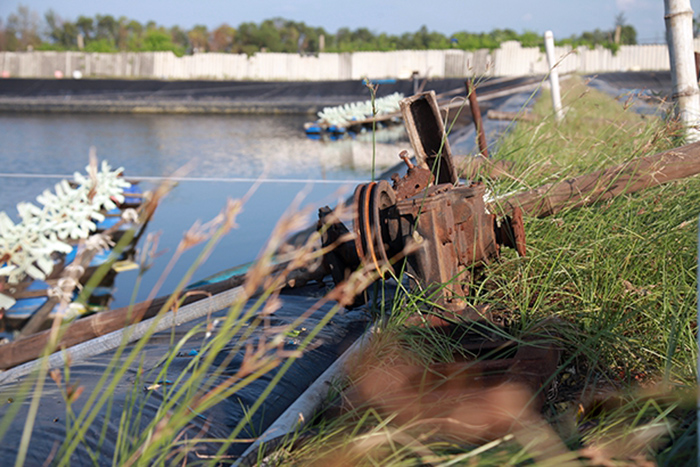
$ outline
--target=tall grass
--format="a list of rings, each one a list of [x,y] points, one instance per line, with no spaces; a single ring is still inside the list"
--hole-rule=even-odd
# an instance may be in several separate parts
[[[287,465],[499,465],[529,463],[559,465],[581,461],[597,464],[658,462],[677,466],[696,459],[694,423],[696,300],[695,266],[700,180],[691,178],[544,219],[527,218],[528,256],[520,259],[512,253],[474,273],[479,277],[465,301],[476,307],[490,306],[505,320],[504,328],[476,322],[452,335],[409,323],[435,306],[435,291],[408,290],[402,268],[393,285],[378,282],[376,308],[383,321],[368,350],[353,363],[349,381],[338,384],[341,409],[319,418],[305,437],[311,439],[295,449],[282,450],[276,462]],[[212,316],[176,340],[154,368],[144,367],[141,359],[151,333],[134,344],[124,344],[114,354],[97,386],[88,395],[72,377],[70,364],[46,378],[46,368],[15,390],[16,407],[28,396],[40,401],[45,384],[57,384],[66,403],[66,439],[48,462],[68,466],[80,449],[98,464],[100,445],[108,436],[115,436],[114,465],[189,464],[216,465],[233,463],[230,446],[260,434],[250,423],[289,366],[313,344],[321,328],[360,290],[376,279],[376,274],[357,270],[348,282],[327,293],[313,309],[279,329],[266,324],[279,303],[279,292],[290,272],[319,260],[318,237],[314,234],[280,274],[273,274],[273,255],[280,247],[286,234],[303,225],[301,213],[283,218],[247,279],[243,295],[223,316]],[[631,106],[592,90],[574,78],[564,86],[565,122],[556,124],[543,94],[533,108],[537,122],[522,121],[499,142],[497,157],[512,162],[506,178],[485,181],[496,196],[571,177],[673,147],[680,142],[673,122],[637,115]],[[538,394],[512,383],[484,389],[443,375],[434,365],[469,357],[459,343],[475,333],[519,342],[536,335],[544,343],[555,342],[562,350],[560,365],[550,381],[542,413],[530,407]],[[226,436],[212,439],[187,430],[190,423],[272,370],[278,371]],[[239,204],[230,204],[210,229],[192,231],[183,240],[182,249],[203,241],[210,242],[163,311],[175,306],[194,269],[212,250],[218,238],[233,227]],[[307,331],[292,352],[280,344],[323,304],[338,301],[314,328]],[[173,381],[164,381],[178,353],[194,342],[200,350]],[[128,368],[138,369],[124,407],[114,407]],[[144,405],[156,390],[162,399],[154,419],[144,420]],[[117,414],[117,434],[108,431],[108,420],[96,420],[100,413]],[[0,433],[7,430],[19,409],[9,408],[0,422]],[[237,352],[245,352],[244,363],[232,373],[225,368]],[[19,447],[18,465],[31,448],[28,442]],[[87,435],[89,430],[99,430],[98,445],[94,446]]]
[[[198,225],[184,235],[171,264],[186,250],[201,243],[206,243],[195,262],[190,267],[144,337],[129,345],[127,334],[121,346],[107,358],[104,372],[95,384],[85,385],[71,377],[72,362],[68,361],[64,368],[50,370],[45,363],[19,385],[6,386],[2,392],[10,402],[0,421],[0,436],[23,425],[25,433],[16,451],[15,465],[37,462],[31,446],[41,444],[34,431],[47,388],[54,392],[57,387],[66,406],[65,421],[65,438],[60,446],[55,446],[46,462],[53,465],[73,465],[79,458],[99,465],[105,458],[100,453],[107,438],[115,448],[112,459],[114,465],[169,465],[191,462],[193,458],[203,465],[217,465],[234,461],[229,454],[231,444],[250,442],[251,421],[262,408],[268,396],[295,361],[309,349],[318,344],[318,334],[346,304],[343,297],[351,299],[357,291],[351,288],[369,281],[360,270],[352,276],[350,283],[329,292],[317,304],[297,318],[282,325],[271,326],[270,319],[281,304],[280,292],[293,272],[318,266],[321,257],[319,233],[312,234],[279,272],[273,258],[284,246],[286,236],[309,224],[308,210],[300,211],[296,200],[292,210],[281,219],[241,287],[242,293],[226,312],[208,317],[177,338],[173,330],[162,334],[170,344],[155,365],[145,366],[144,359],[157,322],[167,310],[177,310],[185,285],[189,283],[195,270],[213,251],[219,239],[235,227],[235,219],[243,201],[229,203],[218,217],[204,226]],[[244,415],[222,437],[211,439],[205,422],[201,433],[192,433],[191,423],[216,409],[217,405],[271,372],[275,371],[250,407],[244,407]],[[176,358],[185,349],[193,346],[199,350],[174,378],[171,368]],[[150,419],[145,416],[144,408],[156,400],[159,407]],[[324,306],[327,312],[307,324],[311,315],[332,299],[334,304]],[[56,332],[48,353],[54,350],[62,329],[57,323]],[[233,358],[244,354],[240,366],[232,369],[229,365]],[[289,344],[290,333],[298,337],[292,349]],[[199,450],[207,454],[202,458],[196,457]],[[25,419],[16,419],[21,412]]]
[[[318,439],[290,454],[286,461],[298,465],[322,465],[331,458],[335,465],[510,465],[514,464],[563,465],[568,462],[601,465],[689,465],[697,459],[695,408],[697,346],[695,342],[697,221],[700,210],[700,180],[694,177],[583,208],[566,210],[551,218],[525,218],[529,254],[521,259],[511,252],[481,270],[467,300],[473,306],[488,305],[507,321],[506,328],[480,329],[474,323],[469,332],[493,333],[518,343],[526,336],[540,335],[544,342],[554,340],[563,351],[557,371],[550,380],[543,413],[532,413],[524,401],[519,415],[490,413],[496,407],[508,407],[507,401],[523,395],[497,399],[498,391],[484,387],[475,397],[468,382],[446,378],[437,393],[409,383],[411,375],[423,375],[421,382],[436,372],[435,362],[451,362],[459,353],[464,331],[452,336],[407,324],[409,315],[426,312],[433,306],[431,297],[415,291],[398,294],[388,325],[351,374],[342,404],[341,416],[320,419]],[[642,157],[682,144],[676,122],[637,114],[631,101],[618,101],[591,88],[578,77],[564,83],[566,118],[562,124],[555,123],[545,90],[532,108],[536,121],[521,121],[499,143],[495,158],[510,161],[506,176],[497,180],[484,179],[495,196],[533,188]],[[492,415],[492,428],[506,421],[506,429],[490,431],[465,426]],[[424,397],[440,398],[440,394],[454,396],[446,403],[422,407]],[[462,388],[456,393],[443,392],[451,384]],[[482,398],[476,406],[468,397]]]

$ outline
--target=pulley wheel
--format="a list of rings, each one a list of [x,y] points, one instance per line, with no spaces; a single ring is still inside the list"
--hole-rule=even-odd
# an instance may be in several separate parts
[[[392,187],[387,181],[381,181],[360,185],[356,188],[353,201],[354,207],[353,229],[355,234],[355,245],[358,256],[366,267],[372,268],[380,272],[392,266],[389,261],[393,253],[387,250],[387,246],[395,244],[393,238],[398,236],[398,228],[391,229],[389,225],[390,221],[385,214],[387,209],[396,204],[396,197]],[[392,236],[392,230],[396,232]]]
[[[396,244],[396,239],[391,237],[399,237],[398,224],[393,230],[389,224],[392,220],[387,217],[387,209],[396,205],[396,195],[391,185],[387,181],[383,180],[377,184],[372,193],[372,199],[370,204],[373,217],[373,240],[375,249],[379,254],[380,259],[391,269],[390,257],[398,252],[392,251],[388,251]]]

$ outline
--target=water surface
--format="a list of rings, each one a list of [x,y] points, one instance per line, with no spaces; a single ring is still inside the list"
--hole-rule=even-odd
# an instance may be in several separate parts
[[[148,233],[161,232],[157,250],[162,252],[145,276],[137,295],[138,301],[146,298],[186,230],[197,220],[205,222],[215,217],[225,205],[227,198],[250,196],[237,220],[238,227],[222,240],[214,253],[196,273],[193,279],[200,279],[224,269],[253,260],[259,252],[277,220],[288,209],[297,196],[303,196],[303,205],[310,207],[309,225],[315,221],[316,208],[326,204],[333,205],[348,194],[358,182],[370,180],[374,160],[377,172],[395,164],[400,150],[410,148],[406,140],[396,144],[377,144],[374,148],[368,135],[362,135],[358,140],[328,141],[311,141],[306,138],[301,128],[307,116],[260,116],[53,114],[2,114],[0,118],[0,158],[3,162],[0,178],[0,209],[16,218],[15,204],[22,201],[32,201],[42,191],[53,186],[61,175],[69,176],[76,171],[83,171],[87,163],[90,147],[95,146],[99,159],[106,159],[114,167],[124,166],[127,177],[164,177],[175,173],[189,180],[180,182],[160,206],[148,228]],[[135,270],[118,275],[114,306],[128,304],[138,274]],[[173,289],[201,248],[189,250],[163,285],[162,292],[166,293]],[[150,180],[141,183],[152,190],[156,182]],[[250,194],[257,178],[265,180]]]

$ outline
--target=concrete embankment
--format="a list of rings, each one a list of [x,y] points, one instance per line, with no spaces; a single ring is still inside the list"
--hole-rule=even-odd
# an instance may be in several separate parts
[[[350,102],[368,100],[370,96],[368,88],[361,80],[312,82],[199,81],[131,80],[5,79],[0,81],[0,112],[83,112],[118,113],[314,113],[327,106],[334,106]],[[414,91],[414,82],[410,80],[382,80],[377,83],[377,98],[397,91],[410,96]],[[464,89],[464,80],[459,78],[430,80],[425,85],[426,90],[432,89],[439,94],[454,90]],[[481,92],[517,85],[540,78],[527,77],[506,80],[492,79],[484,80],[479,88]],[[463,90],[453,95],[465,95]]]
[[[260,81],[207,81],[201,80],[179,81],[157,80],[73,79],[0,79],[0,112],[123,113],[201,113],[224,114],[266,113],[313,114],[325,107],[369,99],[369,90],[361,80],[280,82]],[[666,72],[629,72],[625,73],[607,73],[586,77],[596,83],[603,83],[611,90],[628,88],[659,90],[663,92],[670,88],[670,74]],[[542,82],[543,78],[530,76],[519,78],[489,78],[479,81],[478,95],[515,88],[524,84]],[[464,80],[459,78],[428,80],[424,89],[455,96],[464,96]],[[381,80],[377,83],[377,98],[399,91],[407,96],[413,94],[416,84],[411,80]]]
[[[39,79],[0,79],[0,112],[88,112],[111,113],[314,113],[326,106],[333,106],[350,102],[370,99],[369,89],[360,81],[307,82],[201,81],[128,80],[61,80]],[[378,83],[378,97],[398,91],[408,95],[413,93],[414,83],[409,80],[393,80]],[[461,79],[430,80],[427,87],[439,93],[465,85]]]

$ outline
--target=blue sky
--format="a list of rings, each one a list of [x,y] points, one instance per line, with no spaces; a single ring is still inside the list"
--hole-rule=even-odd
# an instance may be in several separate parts
[[[473,32],[489,31],[495,28],[510,28],[520,32],[527,29],[542,33],[551,28],[556,37],[567,37],[587,30],[612,28],[616,15],[621,11],[638,32],[638,40],[643,43],[664,41],[663,0],[407,0],[203,0],[196,2],[189,0],[101,0],[97,1],[77,0],[0,0],[0,16],[4,19],[22,3],[43,16],[48,9],[53,9],[61,17],[72,20],[81,15],[110,14],[118,17],[123,15],[141,22],[152,20],[167,26],[178,25],[188,28],[201,23],[213,28],[224,22],[234,26],[247,21],[257,22],[277,16],[304,22],[313,26],[322,26],[331,33],[344,26],[352,28],[366,27],[375,32],[399,33],[417,30],[422,25],[446,34],[462,30]],[[700,0],[690,0],[697,17],[700,12]]]

